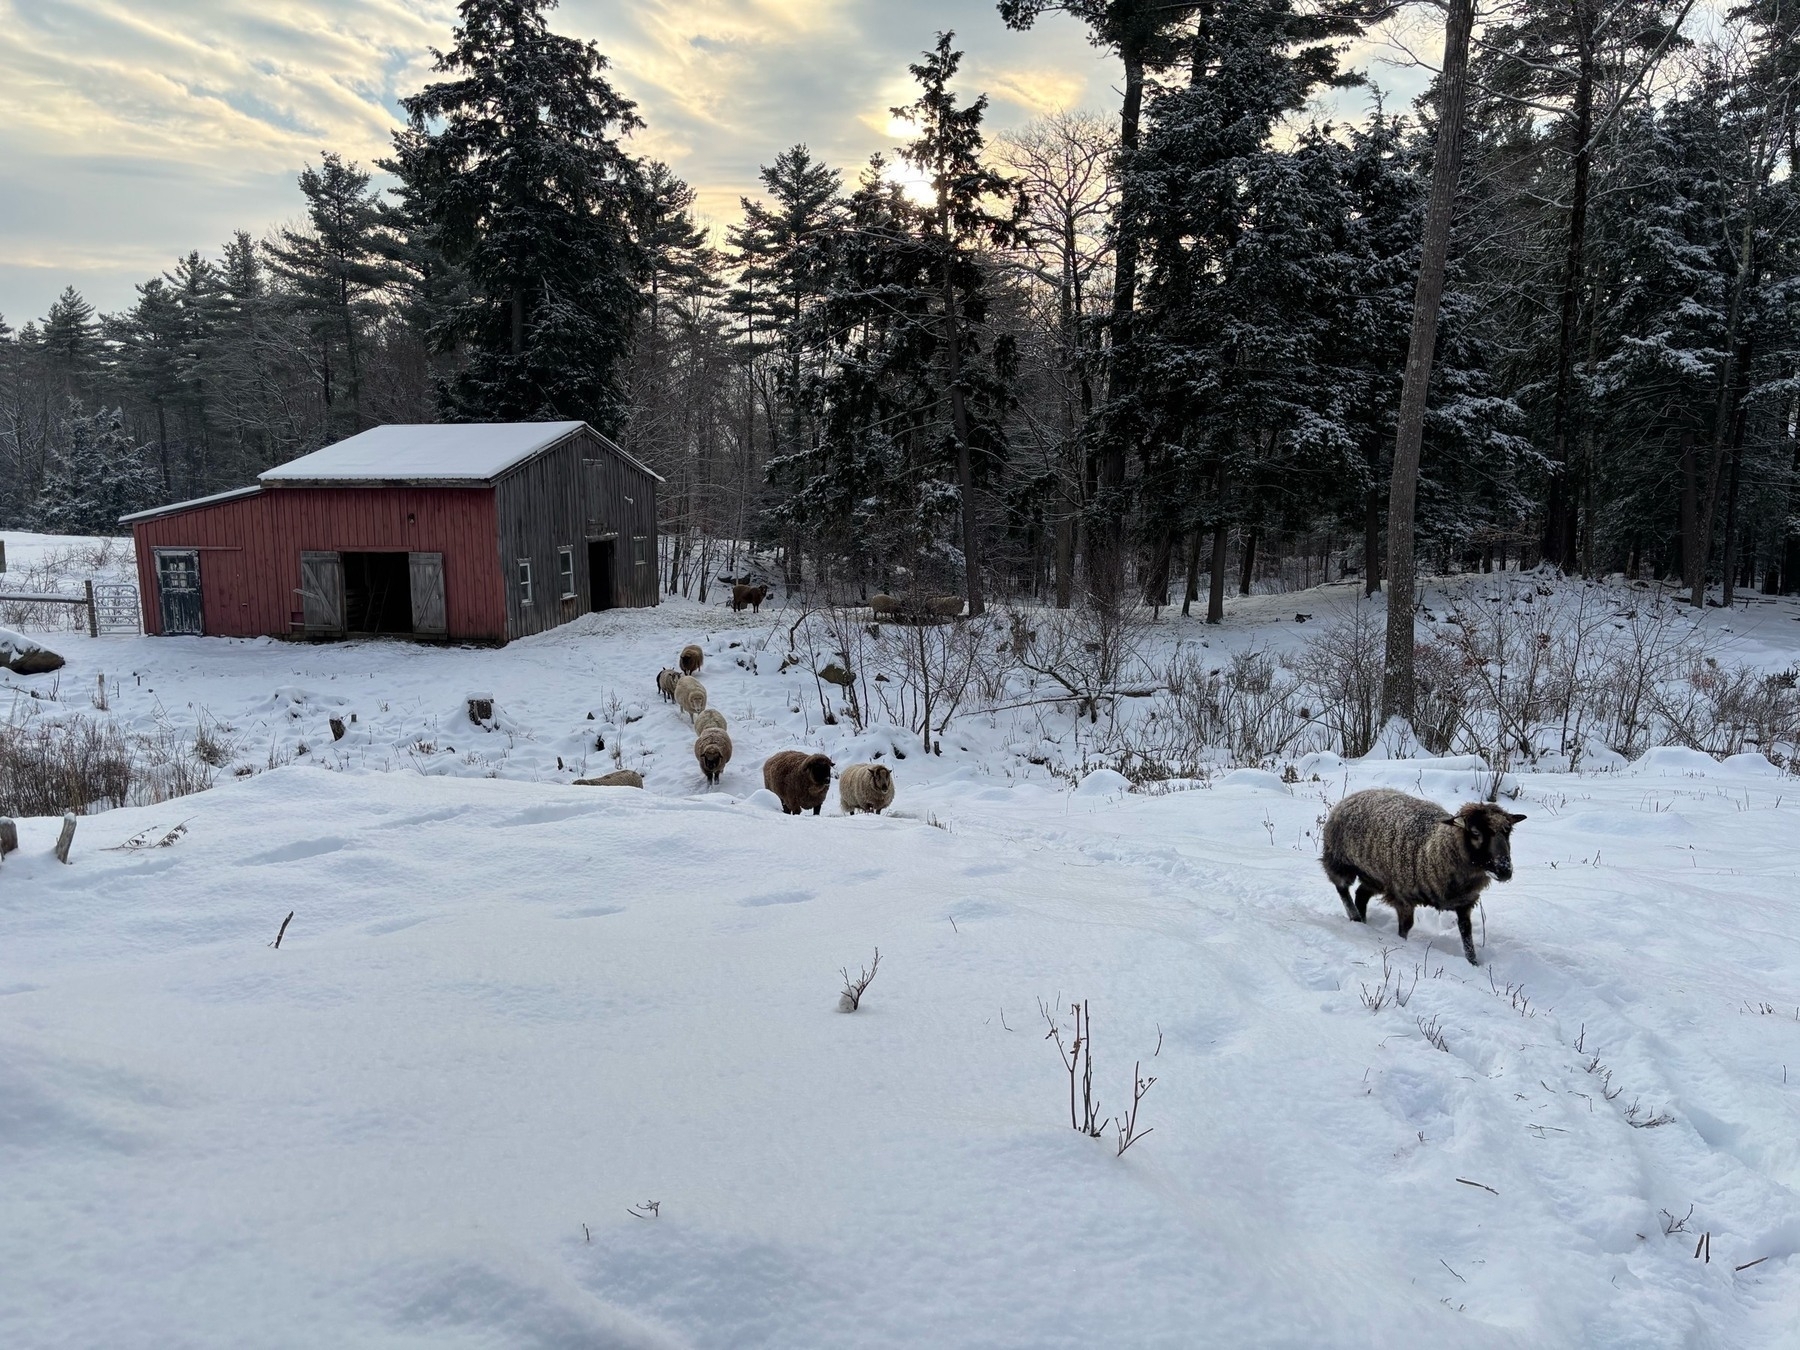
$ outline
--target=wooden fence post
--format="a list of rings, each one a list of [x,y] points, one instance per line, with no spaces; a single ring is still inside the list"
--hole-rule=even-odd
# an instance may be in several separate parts
[[[91,578],[84,582],[90,637],[97,638],[99,634],[94,586]]]
[[[67,864],[78,819],[73,811],[65,812],[60,833],[55,848],[55,855],[60,863]]]

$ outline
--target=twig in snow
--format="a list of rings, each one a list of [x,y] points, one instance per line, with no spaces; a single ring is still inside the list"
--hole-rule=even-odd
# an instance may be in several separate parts
[[[626,1212],[634,1217],[642,1219],[653,1219],[659,1217],[660,1209],[660,1202],[656,1200],[647,1200],[639,1205],[629,1206]]]
[[[1460,1281],[1466,1284],[1468,1282],[1461,1275],[1448,1265],[1448,1263],[1441,1258],[1439,1259],[1442,1266]]]
[[[1116,1127],[1118,1138],[1117,1156],[1121,1156],[1135,1142],[1154,1131],[1151,1127],[1139,1132],[1136,1126],[1136,1118],[1139,1104],[1157,1080],[1154,1076],[1146,1078],[1141,1075],[1141,1062],[1134,1062],[1134,1087],[1132,1104],[1128,1114]]]
[[[584,1238],[586,1242],[591,1243],[591,1232],[586,1224],[583,1223]]]
[[[1678,1219],[1667,1209],[1661,1211],[1663,1218],[1663,1230],[1666,1237],[1686,1230],[1686,1225],[1694,1210],[1694,1205],[1690,1204],[1688,1211]]]
[[[839,1010],[843,1012],[853,1012],[858,1010],[863,993],[875,977],[878,970],[880,955],[876,947],[872,963],[868,968],[859,970],[859,976],[854,978],[848,976],[847,967],[840,968],[844,981],[844,988],[839,1001]]]
[[[1479,1188],[1497,1196],[1500,1193],[1494,1188],[1478,1181],[1458,1177],[1454,1179],[1462,1184],[1473,1187]]]
[[[281,925],[276,938],[270,945],[275,949],[279,949],[286,930],[289,924],[294,916],[294,912],[290,912]]]
[[[1734,1272],[1740,1272],[1755,1266],[1761,1264],[1770,1258],[1765,1256],[1734,1267]]]

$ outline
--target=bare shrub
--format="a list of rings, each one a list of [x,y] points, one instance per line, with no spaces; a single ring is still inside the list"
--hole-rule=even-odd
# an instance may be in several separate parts
[[[203,790],[213,783],[213,768],[196,755],[193,743],[166,725],[152,735],[129,735],[111,720],[78,715],[62,718],[15,714],[0,726],[0,815],[45,816],[71,810],[84,813],[127,805],[153,803]]]
[[[992,663],[1010,658],[999,649],[1000,623],[993,615],[978,618],[874,625],[876,632],[850,646],[862,655],[862,671],[875,670],[860,681],[864,717],[877,710],[885,720],[905,726],[920,736],[926,752],[932,752],[955,716],[993,676],[985,671]]]
[[[1254,649],[1232,654],[1223,666],[1214,666],[1194,652],[1179,653],[1166,669],[1167,692],[1176,717],[1195,747],[1218,747],[1227,752],[1235,762],[1257,764],[1289,752],[1312,729],[1312,711],[1299,678],[1269,652]]]
[[[4,577],[4,590],[23,593],[80,594],[83,581],[132,581],[133,555],[130,539],[100,538],[48,550],[35,561],[21,565],[16,560]],[[59,630],[80,631],[87,629],[86,609],[69,605],[0,601],[0,627],[41,631]]]
[[[1363,756],[1372,748],[1381,725],[1381,693],[1385,647],[1385,620],[1374,605],[1360,602],[1344,617],[1325,626],[1300,652],[1292,664],[1322,722],[1335,738],[1341,754],[1351,757]]]
[[[1011,613],[1008,617],[1010,649],[1022,668],[1053,683],[1075,702],[1078,716],[1085,716],[1091,724],[1097,722],[1102,702],[1117,697],[1123,682],[1148,678],[1141,652],[1148,618],[1136,604],[1089,602],[1069,609]]]

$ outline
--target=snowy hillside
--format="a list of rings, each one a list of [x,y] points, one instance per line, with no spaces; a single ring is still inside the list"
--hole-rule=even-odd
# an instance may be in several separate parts
[[[1662,748],[1608,772],[1515,773],[1515,880],[1488,893],[1479,969],[1432,914],[1401,944],[1385,907],[1354,928],[1317,867],[1319,822],[1346,790],[1387,784],[1453,804],[1484,790],[1477,759],[1294,757],[1292,779],[1251,768],[1139,793],[1105,770],[1069,788],[1078,747],[1066,709],[959,715],[928,756],[898,728],[825,723],[813,674],[781,666],[794,616],[677,604],[592,618],[500,651],[55,635],[70,664],[56,676],[9,680],[24,716],[103,715],[136,730],[209,728],[222,758],[215,790],[83,818],[69,867],[50,857],[58,822],[34,817],[0,870],[0,1140],[8,1196],[0,1232],[0,1345],[19,1346],[1795,1346],[1800,1305],[1800,930],[1794,922],[1800,784],[1762,759]],[[901,796],[888,816],[783,818],[757,790],[762,757],[798,744],[894,764]],[[684,718],[656,697],[652,677],[690,639],[707,648],[704,677],[737,745],[721,788],[704,791]],[[1130,1111],[1134,1069],[1148,1080],[1131,1149],[1070,1129],[1070,1083],[1040,1005],[1062,1025],[1086,1001],[1100,1116]],[[1222,630],[1166,620],[1165,637],[1221,652],[1290,642],[1348,590],[1241,601]],[[1709,616],[1744,657],[1774,668],[1794,659],[1793,606]],[[568,785],[619,763],[646,771],[646,792]],[[860,1011],[836,1011],[841,984],[881,953]],[[497,700],[491,729],[467,720],[470,693]]]

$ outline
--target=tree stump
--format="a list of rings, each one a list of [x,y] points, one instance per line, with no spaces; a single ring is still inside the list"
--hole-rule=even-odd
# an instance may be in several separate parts
[[[0,817],[0,858],[4,858],[6,854],[18,849],[18,838],[17,827],[14,821],[9,818]]]
[[[60,863],[67,864],[77,824],[77,816],[71,811],[64,814],[62,826],[55,848],[55,856]]]

